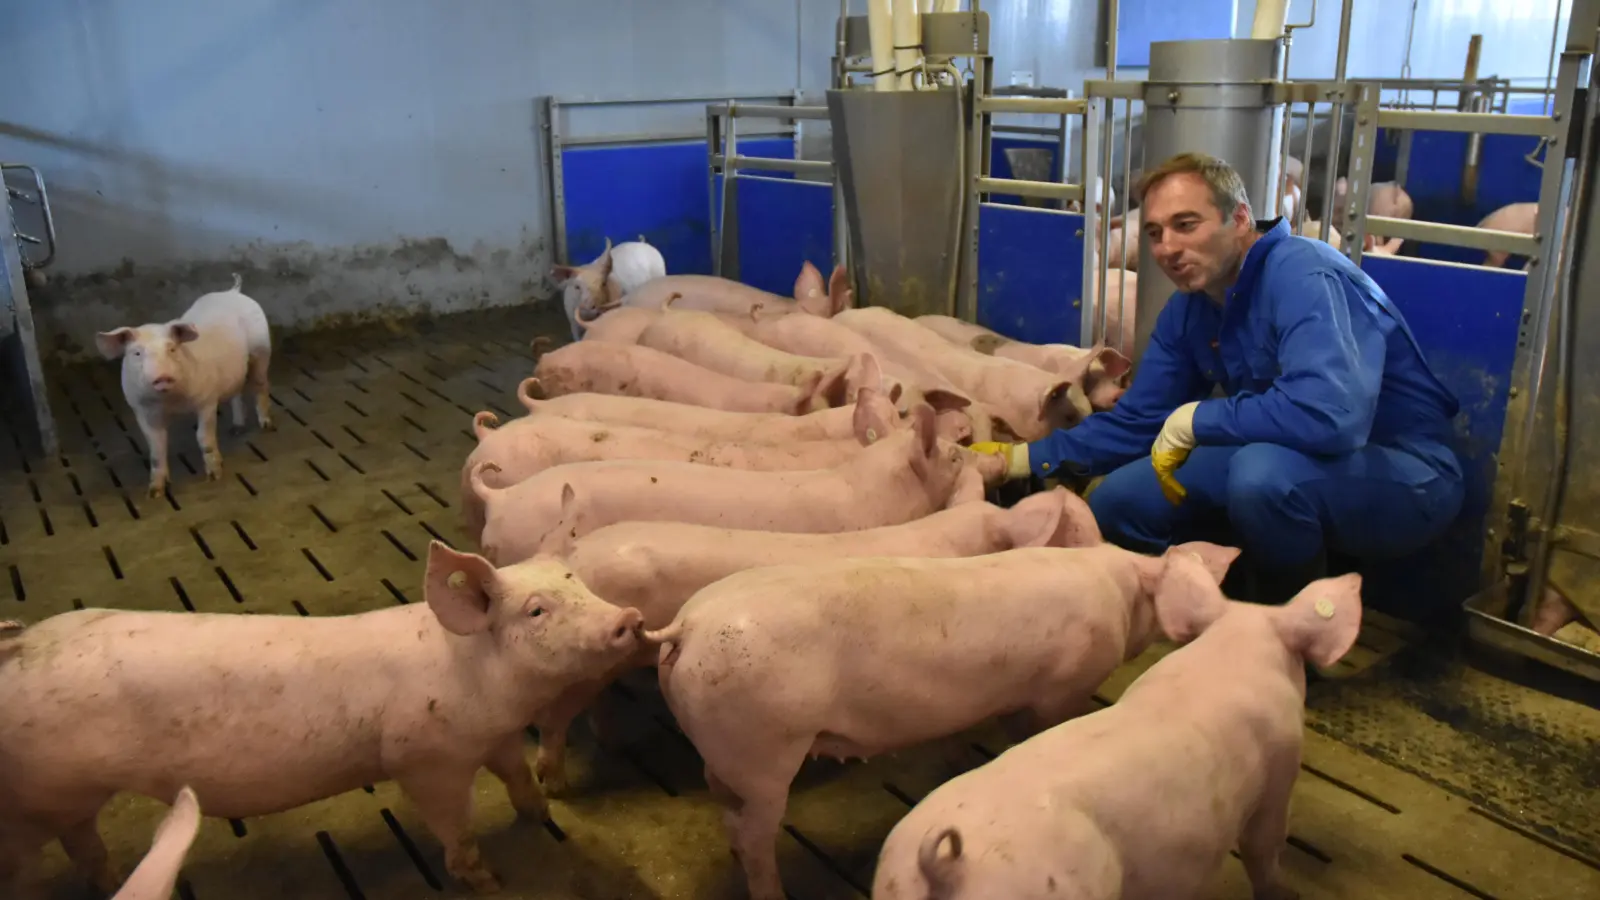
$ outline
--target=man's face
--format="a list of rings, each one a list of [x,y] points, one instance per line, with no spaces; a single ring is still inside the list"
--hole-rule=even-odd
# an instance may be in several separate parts
[[[1150,243],[1152,254],[1162,271],[1182,292],[1214,292],[1232,282],[1247,246],[1247,239],[1254,227],[1249,215],[1242,207],[1225,213],[1217,208],[1210,189],[1199,174],[1181,173],[1163,179],[1146,193],[1142,210],[1142,228]]]

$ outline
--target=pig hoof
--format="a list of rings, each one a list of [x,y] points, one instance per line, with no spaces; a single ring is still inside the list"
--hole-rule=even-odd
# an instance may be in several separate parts
[[[558,795],[566,793],[569,787],[564,769],[552,767],[541,767],[538,772],[538,780],[546,793],[552,795]]]
[[[165,484],[151,483],[148,489],[147,494],[150,499],[159,499],[163,497],[165,492]]]
[[[219,469],[212,469],[207,471],[206,475],[206,479],[213,482],[222,480],[222,471]]]
[[[276,431],[277,427],[274,421],[269,417],[264,417],[261,421],[261,430],[268,432]]]
[[[501,886],[498,880],[487,868],[480,865],[479,867],[454,874],[476,894],[493,894],[501,891]]]

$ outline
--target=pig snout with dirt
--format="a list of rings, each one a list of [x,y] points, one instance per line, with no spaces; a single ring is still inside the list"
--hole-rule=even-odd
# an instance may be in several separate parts
[[[1064,344],[1035,344],[1010,339],[981,326],[948,316],[922,315],[913,320],[953,343],[986,354],[1025,363],[1048,372],[1067,375],[1083,371],[1087,359],[1087,370],[1083,377],[1083,388],[1092,409],[1109,410],[1126,390],[1132,361],[1114,349],[1102,346],[1082,348]]]
[[[724,821],[755,900],[783,898],[774,844],[791,782],[806,756],[867,757],[950,735],[1002,714],[1025,712],[1036,727],[1053,725],[1092,709],[1092,694],[1117,666],[1143,650],[1159,632],[1154,597],[1170,577],[1172,559],[1192,560],[1191,551],[1209,556],[1218,583],[1239,551],[1207,544],[1185,544],[1154,558],[1107,545],[1081,549],[1028,548],[966,559],[922,560],[882,558],[819,561],[738,572],[695,594],[666,629],[645,633],[647,641],[662,643],[657,671],[664,696],[680,727],[703,756],[710,791],[725,806]]]
[[[831,407],[827,397],[842,390],[844,372],[837,373],[836,383],[824,383],[821,375],[802,386],[752,382],[719,373],[652,348],[606,342],[576,341],[541,355],[533,372],[547,398],[575,393],[590,392],[659,399],[730,411],[801,414]]]
[[[641,237],[639,241],[622,243],[613,247],[610,238],[606,238],[604,250],[596,259],[582,266],[556,265],[552,271],[552,277],[562,292],[564,309],[575,340],[581,339],[583,323],[597,316],[600,310],[619,304],[622,297],[652,280],[666,276],[665,262],[660,252]]]
[[[103,803],[120,790],[166,799],[189,783],[209,816],[243,818],[279,812],[385,779],[396,780],[444,847],[447,870],[480,891],[498,887],[469,830],[473,776],[485,765],[506,783],[514,807],[525,816],[543,820],[547,808],[522,751],[523,730],[566,686],[599,676],[638,650],[639,611],[613,606],[588,592],[565,565],[548,557],[497,570],[483,558],[431,543],[423,587],[426,602],[348,616],[318,617],[89,610],[63,613],[0,641],[0,829],[0,869],[57,837],[103,891],[115,886],[94,821]]]
[[[537,552],[563,517],[563,492],[574,491],[579,502],[564,526],[573,538],[618,521],[675,521],[754,530],[789,532],[830,532],[853,531],[909,521],[957,503],[982,499],[984,485],[979,471],[967,463],[968,450],[936,439],[932,410],[924,406],[914,410],[913,427],[880,439],[838,466],[815,470],[766,472],[717,468],[682,462],[626,460],[574,463],[551,468],[508,488],[493,488],[486,481],[494,463],[480,462],[471,477],[473,490],[486,510],[482,546],[491,560],[525,559]]]
[[[1038,440],[1057,428],[1071,427],[1093,411],[1081,386],[1089,364],[1085,361],[1081,371],[1070,375],[1058,375],[1007,359],[988,356],[952,344],[911,319],[880,306],[843,311],[832,319],[868,338],[888,359],[911,366],[924,365],[946,378],[958,389],[989,407],[993,416],[1003,421],[1006,430],[1024,440]]]
[[[474,417],[474,430],[479,442],[464,464],[461,476],[464,520],[471,535],[480,536],[484,525],[483,510],[471,483],[471,474],[480,462],[492,462],[497,469],[489,483],[502,488],[525,480],[549,468],[568,463],[618,459],[669,460],[759,471],[810,470],[838,465],[857,454],[866,445],[899,429],[899,417],[891,402],[872,389],[863,388],[851,408],[854,412],[855,432],[850,438],[794,442],[778,445],[741,441],[729,442],[688,433],[544,415],[524,416],[496,429],[494,413],[480,412]]]
[[[124,394],[149,445],[151,472],[149,496],[159,496],[168,484],[168,418],[191,412],[198,417],[197,435],[208,479],[219,480],[222,474],[222,459],[217,439],[218,403],[231,397],[235,432],[244,430],[246,421],[244,394],[254,393],[257,416],[263,430],[272,430],[268,379],[271,345],[268,322],[259,304],[241,292],[242,279],[235,273],[232,289],[202,295],[177,319],[165,323],[123,327],[96,334],[96,346],[107,359],[122,358],[121,378]]]
[[[1279,855],[1286,841],[1290,792],[1300,768],[1305,694],[1304,664],[1331,665],[1347,652],[1358,636],[1361,614],[1359,574],[1313,582],[1283,608],[1228,602],[1194,559],[1183,562],[1185,577],[1169,579],[1156,596],[1156,612],[1167,635],[1186,645],[1150,667],[1113,706],[1045,731],[934,790],[891,830],[880,854],[872,896],[877,900],[958,900],[1076,898],[1083,900],[1153,900],[1202,896],[1236,844],[1257,899],[1286,900],[1296,895],[1279,878]]]
[[[1099,545],[1102,537],[1086,502],[1063,487],[1029,496],[1007,509],[983,501],[963,504],[902,524],[838,534],[794,534],[740,530],[671,522],[623,522],[601,528],[579,538],[564,540],[551,552],[565,560],[586,586],[611,604],[639,608],[649,629],[664,628],[694,593],[733,573],[760,567],[848,557],[971,557],[1025,547],[1074,547]],[[613,679],[608,677],[570,690],[548,708],[539,720],[540,748],[535,770],[546,787],[555,791],[565,784],[562,759],[569,724]],[[648,645],[629,663],[629,667],[654,666],[657,654]]]
[[[1503,207],[1490,214],[1478,223],[1477,228],[1490,229],[1528,235],[1537,234],[1538,203],[1515,203]],[[1511,254],[1501,251],[1488,251],[1482,265],[1496,268],[1504,266]]]
[[[170,900],[185,858],[198,832],[202,817],[197,798],[192,788],[185,785],[179,791],[171,808],[158,827],[148,852],[111,900]]]

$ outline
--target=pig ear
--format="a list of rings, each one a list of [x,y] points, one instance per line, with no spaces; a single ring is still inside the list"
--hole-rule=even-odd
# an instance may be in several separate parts
[[[881,393],[869,387],[863,387],[858,391],[852,419],[853,432],[857,440],[865,447],[876,443],[895,431],[895,421],[885,416],[885,405],[881,400]],[[888,411],[893,414],[893,407],[889,404]]]
[[[1339,661],[1351,648],[1359,636],[1362,611],[1360,596],[1362,577],[1357,572],[1342,576],[1314,581],[1301,591],[1280,611],[1279,626],[1287,643],[1308,660],[1319,667],[1328,667]]]
[[[443,627],[455,635],[468,635],[483,632],[489,628],[491,601],[489,589],[496,579],[495,569],[486,559],[475,554],[457,552],[436,539],[430,543],[424,586],[425,599]]]
[[[1054,428],[1068,428],[1082,421],[1090,411],[1088,400],[1080,385],[1071,381],[1063,381],[1054,385],[1042,395],[1039,410],[1039,419]]]
[[[577,500],[575,491],[571,483],[563,483],[558,518],[555,526],[540,542],[536,555],[564,558],[570,554],[577,534]]]
[[[828,285],[830,316],[836,315],[846,309],[851,308],[853,300],[853,292],[849,285],[849,277],[846,269],[842,264],[836,266],[830,277]]]
[[[1165,554],[1188,553],[1197,557],[1219,585],[1223,582],[1231,566],[1242,553],[1238,548],[1200,541],[1182,543],[1168,549]]]
[[[186,322],[179,322],[169,325],[169,331],[171,339],[179,343],[185,343],[197,340],[199,336],[198,331],[194,325]]]
[[[802,269],[794,285],[793,297],[806,311],[821,314],[819,300],[823,298],[826,288],[819,270],[808,260],[803,263]]]
[[[936,415],[932,407],[926,404],[919,404],[911,410],[913,425],[921,455],[926,459],[930,459],[938,452]]]
[[[972,404],[971,399],[958,393],[938,388],[923,392],[923,397],[927,404],[937,412],[942,412],[948,410],[965,410]]]
[[[185,786],[179,792],[171,808],[158,827],[150,850],[128,878],[115,896],[115,900],[166,900],[172,896],[185,857],[197,834],[202,818],[197,798],[192,788]]]
[[[620,282],[615,275],[608,275],[604,284],[605,308],[620,306],[624,292]]]
[[[1103,542],[1103,537],[1091,508],[1083,497],[1064,487],[1057,487],[1050,495],[1061,507],[1060,521],[1051,546],[1072,548],[1097,546]]]
[[[128,327],[121,327],[109,332],[96,333],[96,347],[106,359],[116,359],[122,356],[134,336],[134,330]]]
[[[944,410],[936,413],[936,430],[940,438],[962,445],[970,444],[974,436],[972,419],[967,413],[961,410]]]
[[[1091,358],[1099,361],[1107,377],[1116,380],[1120,380],[1131,371],[1131,361],[1123,354],[1114,348],[1096,344]]]
[[[604,249],[602,253],[591,265],[597,266],[600,271],[606,275],[609,275],[612,265],[612,253],[613,245],[610,238],[606,236]]]
[[[552,280],[560,284],[572,279],[578,274],[578,268],[568,265],[556,265],[552,267],[551,274]]]
[[[1011,520],[1009,530],[1013,548],[1058,546],[1054,540],[1063,523],[1064,508],[1057,492],[1071,493],[1062,488],[1050,491],[1031,495],[1013,505],[1007,514]]]
[[[1226,612],[1228,602],[1201,559],[1192,553],[1181,552],[1167,552],[1164,558],[1159,582],[1156,588],[1154,600],[1158,620],[1163,631],[1172,641],[1183,644],[1195,639],[1213,622]]]

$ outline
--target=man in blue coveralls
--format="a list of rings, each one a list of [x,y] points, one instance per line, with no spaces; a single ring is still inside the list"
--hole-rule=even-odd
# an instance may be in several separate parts
[[[1106,476],[1088,499],[1106,539],[1131,549],[1154,553],[1224,521],[1249,558],[1256,602],[1281,603],[1325,571],[1327,548],[1359,558],[1391,558],[1415,552],[1438,537],[1458,514],[1464,495],[1461,465],[1447,443],[1459,404],[1430,370],[1402,316],[1374,281],[1329,244],[1292,234],[1286,221],[1256,222],[1241,178],[1225,161],[1189,152],[1170,159],[1141,179],[1142,227],[1161,270],[1179,287],[1160,314],[1131,387],[1114,408],[1030,444],[985,444],[973,448],[1003,455],[1012,478],[1055,475]]]

